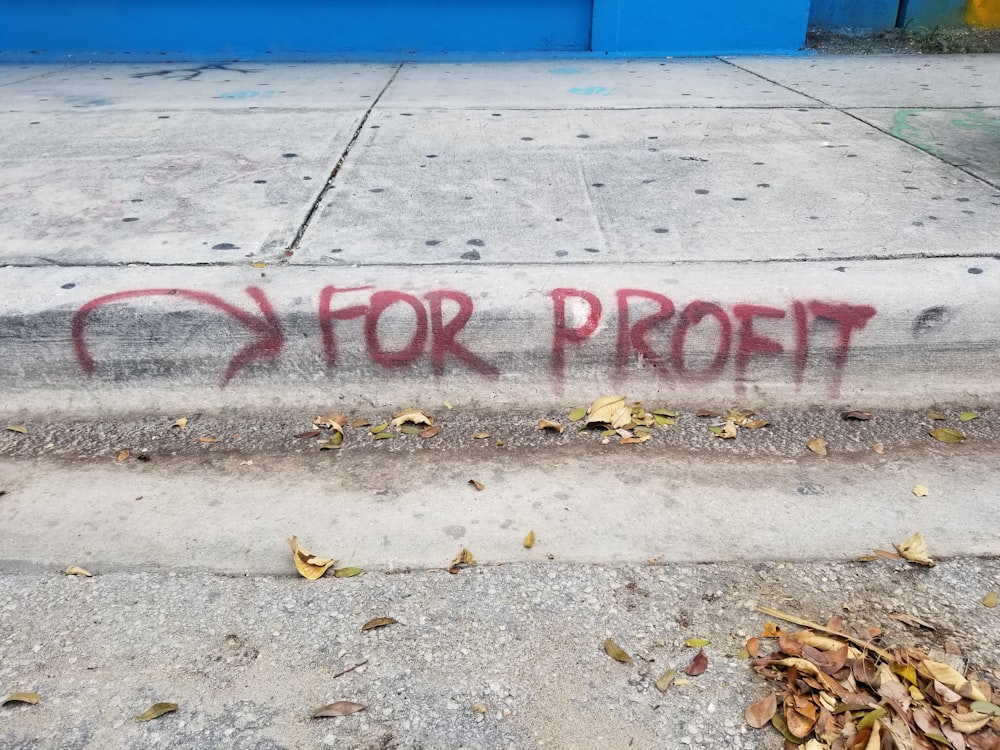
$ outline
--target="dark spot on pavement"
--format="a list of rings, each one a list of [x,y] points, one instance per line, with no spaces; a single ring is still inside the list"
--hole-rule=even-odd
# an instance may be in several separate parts
[[[769,188],[771,184],[767,183],[759,183],[758,182],[757,187],[764,188]]]
[[[732,200],[735,201],[745,201],[748,199],[744,197],[733,197]]]
[[[459,257],[464,260],[477,261],[481,259],[481,256],[478,250],[472,250],[464,253]]]
[[[590,253],[600,253],[599,249],[595,248],[584,248],[584,251]]]
[[[968,273],[976,275],[983,273],[982,269],[978,267],[971,267],[968,269]]]
[[[532,141],[535,140],[531,137],[522,137],[521,140],[524,141]]]
[[[384,189],[380,188],[374,188],[369,190],[369,192],[374,193],[379,193],[384,192]]]
[[[709,194],[710,191],[706,189],[695,189],[695,194],[701,195],[705,195]]]
[[[266,182],[268,181],[260,179],[262,180],[256,180],[255,179],[254,184],[266,184]]]
[[[915,317],[911,330],[914,336],[924,334],[947,325],[952,320],[952,312],[945,306],[936,306],[925,309]]]
[[[592,187],[600,188],[605,186],[605,184],[603,183],[592,183]]]
[[[555,253],[556,257],[564,257],[568,255],[568,251],[564,250],[556,250]]]
[[[219,243],[212,246],[212,250],[226,250],[239,249],[239,247],[231,243]]]
[[[586,134],[580,134],[576,136],[578,137],[576,138],[583,139],[588,139],[590,136]]]
[[[469,239],[466,244],[470,246],[479,247],[485,247],[485,242],[480,239]]]
[[[797,487],[796,490],[798,494],[806,496],[813,496],[825,494],[825,489],[823,485],[810,482],[805,482]]]
[[[283,158],[294,158],[299,157],[297,153],[290,152],[288,153],[284,153],[282,154]]]
[[[126,217],[121,220],[124,222],[134,222],[139,220],[139,218],[137,217]]]
[[[428,154],[427,153],[426,158],[431,159],[436,158],[439,156],[436,154]]]
[[[441,241],[439,240],[426,240],[425,245],[433,247],[441,243]]]
[[[654,232],[658,234],[665,234],[669,232],[669,228],[656,228],[655,227]]]
[[[311,176],[304,176],[301,178],[305,181],[308,181],[312,179]]]
[[[839,272],[846,272],[847,268],[848,267],[842,266],[840,266],[833,269]]]
[[[62,289],[71,289],[75,287],[77,285],[74,283],[66,283],[61,286]]]

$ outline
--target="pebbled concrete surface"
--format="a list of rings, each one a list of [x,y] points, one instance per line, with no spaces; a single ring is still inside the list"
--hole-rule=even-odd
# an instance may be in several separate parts
[[[3,706],[3,746],[12,750],[159,747],[305,748],[586,748],[720,747],[755,750],[779,747],[781,739],[773,729],[754,731],[743,723],[743,709],[770,689],[738,655],[748,636],[758,634],[768,618],[753,609],[762,603],[820,623],[840,614],[852,625],[884,627],[886,645],[908,644],[940,652],[948,640],[960,646],[971,670],[996,685],[1000,636],[995,612],[979,603],[986,592],[999,586],[1000,570],[994,560],[961,559],[928,570],[882,559],[871,563],[783,563],[607,567],[542,563],[475,567],[451,576],[442,570],[366,574],[342,580],[116,573],[85,580],[48,572],[0,573],[0,691],[33,690],[42,696],[37,706]],[[682,644],[687,637],[707,637],[708,671],[660,694],[652,683],[669,667],[684,669],[695,652]],[[366,711],[340,719],[312,720],[311,711],[337,699],[367,704]],[[133,718],[155,701],[179,702],[179,711],[143,725]],[[913,613],[937,628],[934,632],[909,628],[886,616],[891,612]],[[632,666],[612,661],[601,648],[609,636],[634,657]],[[400,623],[362,634],[360,627],[372,617],[395,617]],[[363,666],[339,677],[337,673],[363,662]]]

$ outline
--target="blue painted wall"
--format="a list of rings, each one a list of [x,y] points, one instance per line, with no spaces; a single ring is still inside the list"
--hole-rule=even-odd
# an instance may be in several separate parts
[[[594,0],[593,51],[611,54],[638,54],[663,53],[677,55],[715,54],[749,52],[791,52],[799,49],[804,43],[810,4],[809,0],[758,0],[754,2],[729,0]]]
[[[938,27],[956,27],[965,25],[965,18],[966,0],[905,0],[904,4],[903,25],[907,28],[917,28],[922,27],[930,29]]]
[[[847,27],[854,27],[880,29],[891,28],[895,26],[899,9],[899,0],[812,0],[809,19],[809,26],[824,29],[835,29]]]
[[[412,54],[456,53],[551,52],[586,51],[590,48],[592,0],[298,0],[291,2],[263,0],[0,0],[0,60],[63,59],[70,56],[87,59],[239,58],[244,59],[335,59],[339,56],[397,57]]]

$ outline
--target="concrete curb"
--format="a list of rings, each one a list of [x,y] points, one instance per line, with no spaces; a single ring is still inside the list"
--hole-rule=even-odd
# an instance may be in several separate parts
[[[773,408],[815,404],[916,408],[936,402],[987,403],[1000,398],[1000,339],[996,331],[1000,299],[990,294],[997,258],[975,258],[609,266],[369,267],[0,269],[0,281],[9,292],[0,304],[0,336],[6,342],[0,382],[20,413],[82,415],[104,413],[287,409],[330,405],[382,407],[449,401],[467,408],[493,409],[584,402],[611,390],[678,404],[765,403]]]

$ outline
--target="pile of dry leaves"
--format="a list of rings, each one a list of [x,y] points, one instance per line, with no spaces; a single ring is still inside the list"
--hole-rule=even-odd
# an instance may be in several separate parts
[[[849,633],[839,617],[825,627],[809,623],[810,628],[787,634],[770,621],[760,637],[777,639],[778,650],[753,662],[755,672],[776,683],[780,691],[750,706],[745,713],[748,723],[760,729],[770,722],[784,737],[787,750],[1000,750],[1000,706],[993,702],[993,689],[984,681],[969,679],[951,665],[930,659],[927,654],[909,645],[886,651],[872,643],[873,632]]]

